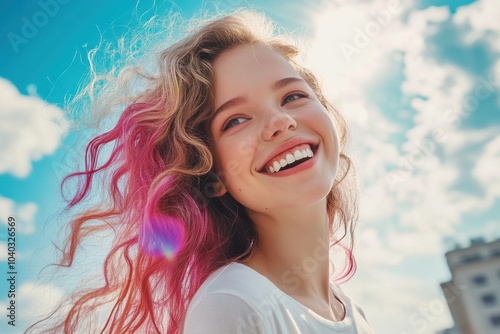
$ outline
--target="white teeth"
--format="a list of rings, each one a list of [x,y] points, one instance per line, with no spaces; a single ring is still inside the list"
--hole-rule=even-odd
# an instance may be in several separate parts
[[[273,165],[275,171],[273,172],[278,172],[281,168],[281,166],[276,160],[275,162],[274,160]]]
[[[294,153],[295,160],[298,160],[303,158],[304,157],[301,151],[300,150],[296,150]]]
[[[280,159],[279,161],[274,161],[272,165],[268,168],[268,172],[275,173],[280,172],[278,171],[287,165],[304,158],[313,157],[314,155],[311,149],[307,148],[302,150],[297,150],[292,154],[290,153],[286,155],[284,159]]]

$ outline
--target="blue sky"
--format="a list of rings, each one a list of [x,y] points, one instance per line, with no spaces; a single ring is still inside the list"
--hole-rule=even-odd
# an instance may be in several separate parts
[[[63,297],[70,287],[59,283],[68,280],[49,269],[41,270],[55,260],[57,254],[51,242],[60,240],[64,218],[59,215],[64,204],[58,191],[62,175],[70,171],[70,163],[78,154],[79,140],[89,132],[77,130],[78,120],[63,111],[64,102],[74,96],[89,70],[86,54],[102,40],[111,42],[137,23],[137,17],[148,18],[155,13],[165,15],[171,10],[187,18],[203,9],[214,12],[216,3],[222,11],[246,5],[264,11],[280,25],[306,40],[309,47],[307,63],[320,74],[328,96],[342,109],[351,126],[352,152],[356,159],[361,187],[361,214],[358,226],[356,252],[359,264],[358,275],[344,287],[364,308],[379,333],[431,333],[452,324],[438,285],[449,277],[443,253],[455,242],[465,244],[468,238],[480,236],[491,239],[500,237],[499,226],[500,179],[495,170],[500,162],[500,97],[498,85],[500,81],[500,30],[496,21],[500,14],[493,0],[465,1],[310,1],[307,6],[298,1],[245,1],[241,0],[173,2],[160,4],[150,1],[100,1],[88,2],[44,0],[0,3],[0,118],[0,265],[6,273],[6,216],[13,215],[17,220],[17,286],[20,309],[15,332],[1,319],[0,332],[19,333],[44,302],[49,305]],[[99,258],[93,252],[106,242],[96,241],[80,260],[90,265]],[[0,293],[1,310],[9,302],[3,284]],[[430,313],[422,310],[440,304]]]

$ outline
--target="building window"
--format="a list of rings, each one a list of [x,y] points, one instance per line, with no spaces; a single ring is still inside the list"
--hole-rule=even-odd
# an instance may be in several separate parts
[[[490,320],[491,324],[495,327],[500,327],[500,315],[494,315],[490,317]]]
[[[482,300],[483,304],[488,305],[486,306],[491,306],[496,304],[497,299],[495,295],[493,294],[486,294],[482,296]]]
[[[461,258],[461,262],[465,264],[467,263],[471,263],[476,262],[482,259],[482,256],[479,254],[467,254],[469,255],[465,255]]]
[[[474,284],[474,285],[479,286],[485,286],[487,283],[487,277],[484,275],[477,275],[473,277],[472,280]]]
[[[491,253],[492,256],[495,257],[500,257],[500,249],[494,249]]]

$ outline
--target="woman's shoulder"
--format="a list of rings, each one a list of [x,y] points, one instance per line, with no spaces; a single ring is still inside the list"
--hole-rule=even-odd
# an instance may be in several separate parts
[[[266,278],[262,276],[249,267],[235,262],[218,269],[211,274],[200,287],[191,301],[187,310],[183,333],[226,333],[247,332],[250,327],[254,333],[265,333],[270,331],[264,322],[266,305],[274,299],[280,298],[280,293],[276,291]]]

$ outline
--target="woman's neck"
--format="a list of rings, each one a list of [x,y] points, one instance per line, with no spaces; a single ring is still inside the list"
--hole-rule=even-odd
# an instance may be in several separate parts
[[[326,209],[326,199],[307,208],[279,210],[264,214],[253,212],[249,214],[256,226],[258,238],[253,252],[243,263],[251,267],[270,279],[273,283],[286,293],[292,296],[324,301],[329,303],[330,299],[329,272],[329,227]]]

